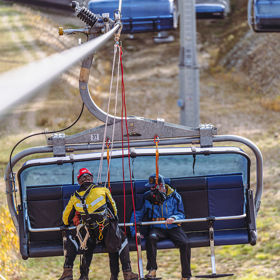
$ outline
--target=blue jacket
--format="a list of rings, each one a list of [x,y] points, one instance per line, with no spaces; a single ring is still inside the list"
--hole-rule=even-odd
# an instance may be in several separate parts
[[[167,197],[163,204],[161,205],[152,204],[147,198],[151,192],[149,191],[144,194],[144,203],[141,209],[136,211],[136,221],[141,222],[145,216],[147,221],[156,220],[165,220],[172,217],[176,220],[185,219],[184,208],[180,194],[170,187],[169,185],[165,184],[167,188]],[[149,227],[161,228],[166,229],[170,229],[178,226],[178,224],[162,224],[152,225]],[[135,229],[133,225],[130,229],[132,236],[135,236]],[[134,215],[132,214],[130,222],[134,223]]]

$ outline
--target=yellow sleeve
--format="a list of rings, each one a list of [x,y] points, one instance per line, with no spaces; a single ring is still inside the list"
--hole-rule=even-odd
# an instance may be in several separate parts
[[[113,198],[112,197],[111,193],[110,193],[109,189],[106,188],[106,195],[109,199],[110,202],[112,206],[114,211],[114,215],[117,216],[117,209],[116,204]]]
[[[63,222],[65,225],[69,225],[69,217],[72,211],[75,211],[73,197],[72,195],[71,197],[63,212],[63,218],[62,216]]]

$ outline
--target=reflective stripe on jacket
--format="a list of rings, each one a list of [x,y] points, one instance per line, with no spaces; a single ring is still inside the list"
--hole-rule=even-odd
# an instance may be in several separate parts
[[[117,210],[115,202],[112,197],[110,191],[105,187],[91,185],[92,188],[86,198],[86,206],[89,214],[93,213],[98,209],[103,206],[105,206],[109,199],[109,202],[112,206],[114,213],[115,216],[117,216]],[[63,213],[63,222],[65,225],[69,225],[71,223],[76,211],[77,211],[82,214],[84,214],[84,210],[82,204],[82,202],[73,194],[70,199]],[[86,190],[82,190],[84,191],[78,191],[79,196],[83,196]]]
[[[169,185],[165,184],[167,188],[167,197],[163,204],[161,205],[152,204],[147,198],[150,194],[150,190],[144,194],[144,203],[141,209],[136,211],[136,221],[138,222],[142,221],[145,216],[148,221],[155,220],[165,220],[168,218],[173,218],[176,220],[185,219],[184,208],[181,196],[173,189]],[[166,228],[170,229],[178,226],[178,224],[158,224],[156,225],[151,225],[150,227],[162,228],[166,229]],[[135,228],[132,226],[130,229],[133,236],[135,235]],[[134,223],[134,217],[133,213],[130,222]]]

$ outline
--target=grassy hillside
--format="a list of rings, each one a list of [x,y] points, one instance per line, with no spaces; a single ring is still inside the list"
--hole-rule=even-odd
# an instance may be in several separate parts
[[[261,149],[264,159],[264,189],[261,209],[258,216],[258,242],[256,246],[225,246],[216,248],[218,273],[236,273],[229,279],[254,280],[280,280],[280,221],[280,168],[279,129],[280,125],[278,83],[277,68],[278,50],[275,46],[278,38],[278,34],[260,35],[252,34],[246,24],[246,4],[240,0],[234,1],[231,17],[223,21],[198,22],[198,38],[199,60],[201,67],[200,77],[201,105],[201,123],[214,123],[220,134],[237,134],[253,140]],[[62,76],[53,84],[43,90],[31,100],[13,109],[0,124],[0,195],[0,218],[8,221],[0,225],[0,242],[5,254],[0,254],[0,273],[8,279],[56,279],[62,271],[63,257],[21,260],[17,249],[8,244],[16,244],[14,230],[7,214],[3,176],[10,152],[14,144],[23,137],[33,132],[61,128],[72,122],[80,112],[81,103],[78,88],[79,65]],[[154,45],[151,35],[138,35],[134,41],[123,38],[128,115],[142,116],[154,119],[160,117],[169,122],[178,123],[179,109],[176,104],[178,89],[178,31],[173,33],[177,40],[170,44]],[[0,73],[77,44],[77,37],[57,36],[58,26],[62,23],[67,26],[80,25],[77,21],[54,15],[48,21],[43,13],[18,6],[5,5],[0,2],[1,27],[0,48]],[[91,90],[94,99],[105,111],[108,94],[113,46],[110,41],[97,55],[92,69]],[[180,266],[178,250],[165,250],[159,252],[159,275],[166,279],[180,279]],[[194,275],[209,273],[211,269],[208,248],[192,250],[192,269]],[[107,255],[95,255],[90,275],[94,279],[109,279],[108,259]],[[77,126],[70,130],[69,134],[96,126],[99,122],[86,112],[82,117]],[[17,151],[35,145],[45,145],[45,137],[40,137],[28,141],[20,146]],[[132,253],[134,267],[136,271],[136,254]],[[252,187],[256,183],[252,178]]]

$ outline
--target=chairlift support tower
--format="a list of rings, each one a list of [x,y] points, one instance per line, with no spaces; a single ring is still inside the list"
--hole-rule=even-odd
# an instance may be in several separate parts
[[[178,104],[181,110],[180,113],[180,124],[185,125],[192,127],[198,127],[200,123],[199,88],[199,70],[197,62],[196,43],[196,23],[195,0],[179,0],[180,28],[180,52],[179,73],[180,95],[180,99],[178,100]]]

